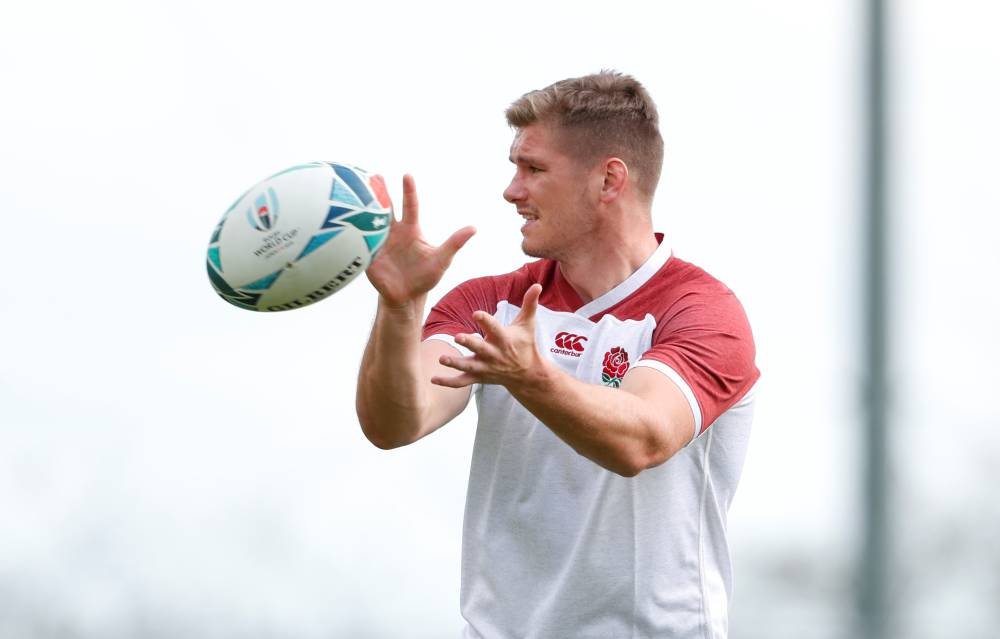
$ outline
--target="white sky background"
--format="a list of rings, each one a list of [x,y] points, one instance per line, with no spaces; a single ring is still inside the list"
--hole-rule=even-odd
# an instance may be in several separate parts
[[[503,108],[524,91],[610,66],[645,82],[659,105],[667,154],[654,216],[678,255],[720,277],[742,298],[755,331],[763,380],[750,455],[730,521],[737,562],[737,605],[754,557],[824,557],[834,564],[819,573],[836,579],[855,551],[858,404],[858,107],[859,21],[848,2],[753,2],[507,2],[481,6],[461,3],[191,2],[8,3],[0,9],[0,195],[4,231],[0,303],[0,630],[33,628],[36,636],[111,636],[155,627],[160,636],[456,637],[461,522],[475,410],[417,445],[387,453],[370,446],[360,433],[353,407],[356,370],[375,305],[375,291],[362,279],[317,306],[281,314],[254,314],[231,307],[214,294],[205,274],[204,253],[211,230],[232,201],[254,182],[289,165],[318,159],[350,162],[385,175],[398,207],[401,174],[416,175],[426,234],[436,242],[469,222],[479,228],[433,297],[467,278],[519,267],[519,217],[500,196],[511,175]],[[899,486],[903,505],[958,516],[959,508],[977,508],[980,530],[997,530],[997,510],[975,486],[996,478],[999,413],[992,402],[1000,311],[996,299],[998,186],[997,10],[991,2],[901,3],[897,121],[899,230],[897,323],[900,420]],[[732,636],[748,637],[769,613],[736,609]],[[901,548],[918,552],[930,540],[906,534]]]

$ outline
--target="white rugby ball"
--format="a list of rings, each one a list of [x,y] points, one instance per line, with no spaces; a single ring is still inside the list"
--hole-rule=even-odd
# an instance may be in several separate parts
[[[326,298],[363,273],[387,238],[391,222],[392,208],[383,178],[347,164],[331,162],[313,162],[291,167],[260,182],[238,199],[226,212],[212,234],[207,253],[207,270],[212,285],[221,297],[235,306],[254,311],[284,311],[303,307]]]

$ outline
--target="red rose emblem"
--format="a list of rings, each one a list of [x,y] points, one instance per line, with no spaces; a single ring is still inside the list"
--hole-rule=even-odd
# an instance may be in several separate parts
[[[604,355],[602,378],[603,383],[616,388],[620,386],[623,377],[629,368],[628,353],[621,347],[614,347]]]

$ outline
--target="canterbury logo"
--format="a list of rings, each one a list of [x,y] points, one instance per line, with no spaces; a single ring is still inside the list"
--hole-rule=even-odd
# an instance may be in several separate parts
[[[578,352],[584,351],[584,342],[586,342],[588,338],[584,336],[580,336],[565,332],[560,332],[555,337],[555,345],[561,349]]]

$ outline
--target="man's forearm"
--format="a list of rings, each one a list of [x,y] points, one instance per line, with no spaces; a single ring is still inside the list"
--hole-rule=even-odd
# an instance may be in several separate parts
[[[665,416],[658,413],[654,406],[640,397],[620,388],[615,389],[579,381],[554,366],[545,366],[538,376],[508,389],[516,399],[558,436],[580,454],[607,469],[624,476],[633,476],[645,469],[663,462],[684,445],[677,429],[668,427]]]
[[[422,318],[426,295],[403,308],[390,308],[380,300],[371,334],[362,359],[357,387],[356,406],[362,430],[371,442],[382,448],[390,448],[408,443],[419,433],[427,406],[426,390],[421,380],[421,365],[419,353]]]

